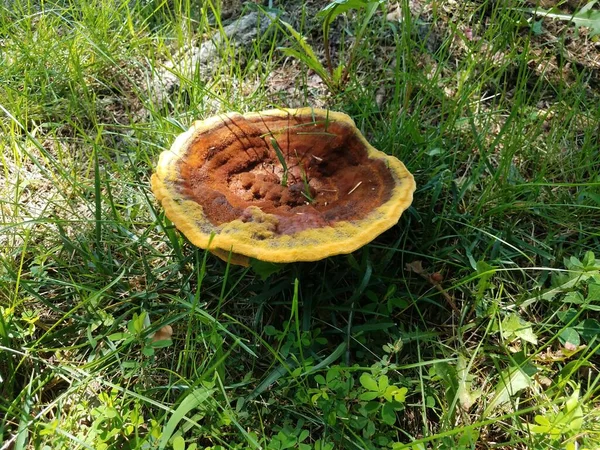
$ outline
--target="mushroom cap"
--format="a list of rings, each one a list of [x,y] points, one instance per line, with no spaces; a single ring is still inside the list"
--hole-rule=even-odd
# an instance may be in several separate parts
[[[397,223],[401,215],[411,204],[415,187],[414,179],[401,161],[374,148],[367,142],[348,115],[320,109],[301,108],[297,109],[278,109],[243,114],[229,113],[194,122],[190,129],[178,136],[170,150],[163,152],[151,180],[152,191],[164,208],[166,215],[195,246],[210,250],[224,260],[232,253],[232,263],[247,264],[248,257],[276,263],[319,260],[333,255],[349,253],[363,246]]]

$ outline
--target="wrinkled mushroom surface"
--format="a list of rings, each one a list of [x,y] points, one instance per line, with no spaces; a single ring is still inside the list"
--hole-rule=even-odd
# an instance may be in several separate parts
[[[411,204],[415,185],[413,177],[399,160],[375,149],[366,141],[350,117],[342,113],[310,108],[273,110],[246,114],[230,113],[195,122],[188,131],[178,136],[171,149],[161,154],[156,171],[151,180],[152,190],[165,209],[166,215],[195,246],[209,249],[222,258],[227,258],[229,252],[235,253],[233,262],[246,263],[248,257],[273,262],[314,261],[333,255],[349,253],[361,247],[395,224],[405,209]]]

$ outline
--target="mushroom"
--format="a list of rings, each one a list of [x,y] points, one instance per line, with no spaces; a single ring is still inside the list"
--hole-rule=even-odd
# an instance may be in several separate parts
[[[156,171],[151,178],[152,191],[164,208],[166,215],[192,243],[236,264],[248,265],[249,258],[278,263],[319,260],[333,255],[350,253],[363,246],[397,223],[401,215],[411,204],[415,187],[414,179],[401,161],[374,148],[367,142],[348,115],[321,109],[302,108],[298,109],[278,109],[243,114],[231,113],[216,116],[194,123],[189,130],[179,135],[170,150],[161,153]]]

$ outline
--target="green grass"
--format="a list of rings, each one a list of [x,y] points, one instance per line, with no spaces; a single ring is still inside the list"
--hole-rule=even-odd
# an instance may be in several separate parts
[[[600,442],[600,218],[599,86],[595,70],[571,55],[598,51],[584,34],[576,38],[567,23],[544,20],[542,34],[528,24],[520,2],[433,2],[425,16],[391,24],[382,11],[374,16],[359,45],[352,48],[350,36],[362,22],[350,16],[337,18],[330,33],[334,65],[346,60],[340,53],[355,47],[347,83],[333,94],[301,64],[276,48],[297,45],[282,27],[273,25],[251,45],[224,44],[215,63],[192,77],[175,71],[180,83],[163,104],[147,90],[155,70],[178,58],[178,50],[224,30],[213,3],[101,1],[13,2],[0,6],[0,449],[302,448],[335,449],[599,448]],[[348,113],[374,146],[403,160],[419,184],[413,205],[395,227],[355,253],[308,264],[290,264],[263,278],[256,270],[230,266],[188,243],[166,218],[149,190],[149,177],[160,153],[193,121],[219,112],[319,104]],[[274,3],[290,14],[285,18],[323,58],[321,27],[314,12],[294,2]]]

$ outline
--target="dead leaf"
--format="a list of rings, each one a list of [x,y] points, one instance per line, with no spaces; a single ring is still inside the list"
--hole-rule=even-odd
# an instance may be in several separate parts
[[[457,392],[461,407],[467,412],[475,402],[479,399],[482,394],[481,389],[473,389],[473,382],[476,377],[468,372],[469,366],[467,359],[463,356],[459,355],[456,368],[458,380],[458,388]]]
[[[405,264],[405,269],[408,271],[413,272],[417,274],[423,274],[425,271],[422,266],[422,261],[418,260],[410,263]]]
[[[173,328],[169,325],[165,325],[156,332],[152,337],[152,342],[153,342],[170,339],[173,333]]]
[[[400,22],[402,19],[402,12],[399,4],[396,4],[390,11],[386,16],[386,20],[392,22]]]

